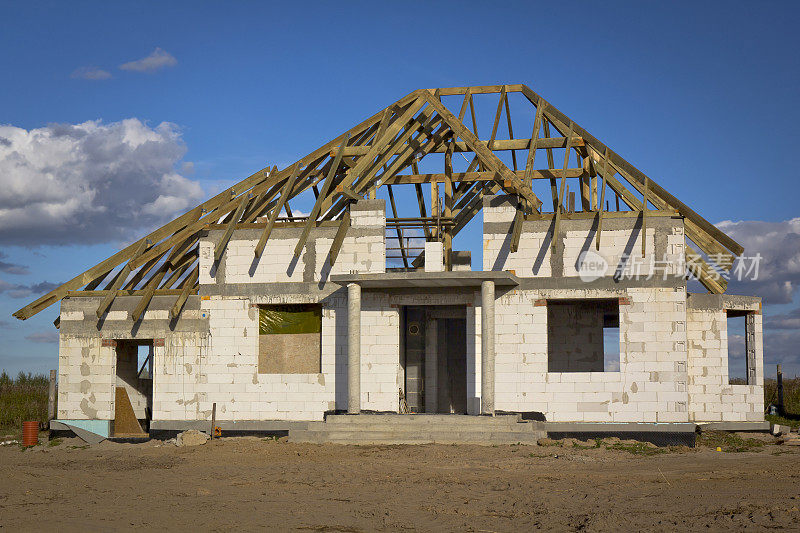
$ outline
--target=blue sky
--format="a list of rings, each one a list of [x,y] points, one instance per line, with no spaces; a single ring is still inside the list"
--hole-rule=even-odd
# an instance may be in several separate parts
[[[770,286],[743,289],[783,290],[766,300],[765,312],[775,328],[765,332],[768,372],[781,360],[790,373],[800,373],[800,357],[792,351],[799,341],[800,311],[795,287],[800,280],[800,223],[790,222],[800,215],[791,183],[797,178],[799,43],[795,26],[799,8],[793,3],[591,3],[511,3],[499,8],[476,2],[329,3],[161,2],[18,2],[0,7],[1,124],[26,132],[100,120],[91,143],[111,142],[115,135],[156,135],[161,147],[149,162],[129,153],[108,181],[125,199],[108,192],[88,197],[78,175],[65,191],[16,172],[10,159],[0,168],[0,248],[0,369],[44,371],[57,365],[57,344],[52,343],[57,305],[22,323],[10,314],[36,297],[42,282],[62,282],[107,257],[133,236],[99,216],[86,217],[66,208],[105,197],[117,218],[129,217],[145,228],[155,220],[153,212],[128,213],[130,202],[145,188],[138,176],[154,168],[193,203],[269,164],[287,165],[415,88],[524,82],[712,222],[731,221],[730,232],[782,262],[770,271]],[[50,194],[45,227],[33,220],[11,227],[2,217],[3,209],[28,205],[28,214],[42,208],[41,194]],[[108,162],[91,167],[102,180]],[[469,233],[462,248],[478,241]],[[104,158],[115,151],[104,144]],[[91,154],[94,143],[81,148]]]

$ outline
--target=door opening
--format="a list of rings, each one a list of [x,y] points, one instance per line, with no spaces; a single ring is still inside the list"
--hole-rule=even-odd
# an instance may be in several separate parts
[[[410,413],[444,413],[467,414],[466,341],[466,308],[462,306],[408,306],[403,308],[403,319],[401,323],[403,331],[401,363],[405,387],[401,392]]]
[[[114,437],[142,437],[147,435],[152,417],[153,399],[153,340],[116,340],[116,374],[114,420]]]

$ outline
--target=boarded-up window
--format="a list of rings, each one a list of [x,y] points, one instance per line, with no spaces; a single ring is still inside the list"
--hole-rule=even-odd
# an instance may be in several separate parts
[[[305,374],[321,372],[321,306],[312,304],[302,304],[298,305],[267,305],[259,307],[259,349],[258,372],[264,374]]]

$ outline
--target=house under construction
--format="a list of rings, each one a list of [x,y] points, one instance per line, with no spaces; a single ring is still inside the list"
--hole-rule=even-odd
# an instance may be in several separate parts
[[[727,295],[725,279],[742,247],[524,84],[415,90],[286,168],[262,169],[14,313],[23,320],[60,301],[59,386],[56,428],[79,428],[113,438],[211,428],[211,420],[225,431],[288,432],[294,440],[360,442],[526,441],[542,434],[603,430],[692,432],[696,423],[763,423],[762,316],[760,298]],[[727,318],[743,316],[747,375],[742,384],[729,383]],[[470,252],[453,249],[456,236],[477,233],[482,212],[482,264],[473,265]],[[708,292],[687,293],[687,270]],[[292,210],[299,202],[312,207],[307,215]],[[405,421],[417,421],[413,433],[402,433]]]

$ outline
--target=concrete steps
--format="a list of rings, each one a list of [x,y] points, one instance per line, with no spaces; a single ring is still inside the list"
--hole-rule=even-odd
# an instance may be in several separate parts
[[[506,415],[493,417],[458,415],[391,415],[330,415],[325,422],[311,422],[306,429],[289,430],[289,442],[353,444],[367,445],[374,444],[477,444],[483,445],[506,444],[535,444],[539,438],[546,436],[546,432],[536,423],[522,421],[518,415]]]

